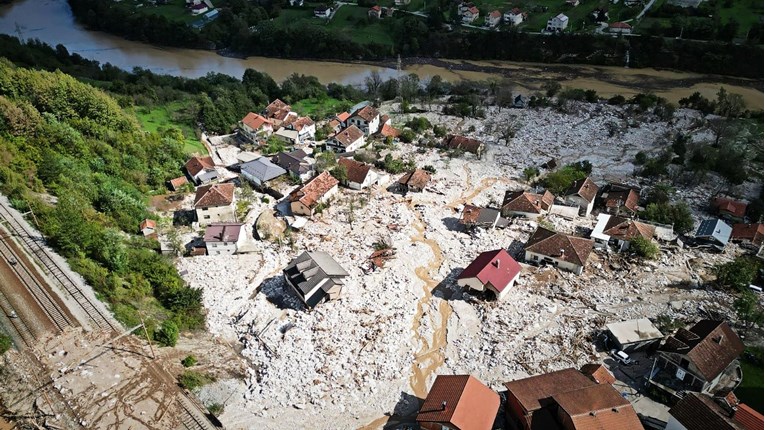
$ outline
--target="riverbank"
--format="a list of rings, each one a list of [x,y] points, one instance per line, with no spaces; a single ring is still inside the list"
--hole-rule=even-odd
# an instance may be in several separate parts
[[[316,76],[324,85],[333,82],[344,84],[363,85],[365,79],[373,70],[379,73],[384,80],[398,76],[396,61],[336,61],[292,60],[251,56],[243,59],[219,55],[213,51],[173,48],[163,48],[127,40],[101,32],[89,31],[76,23],[66,0],[50,0],[45,8],[30,0],[21,0],[0,8],[0,33],[36,39],[54,46],[61,44],[72,53],[126,70],[140,67],[161,74],[197,78],[212,73],[221,73],[241,79],[246,69],[250,68],[263,72],[280,82],[293,73]],[[560,81],[564,86],[594,90],[603,96],[621,94],[627,97],[642,92],[652,92],[674,102],[697,91],[712,99],[721,86],[731,92],[742,94],[749,109],[763,109],[763,81],[724,76],[651,69],[626,69],[622,67],[569,64],[524,63],[501,61],[450,60],[439,58],[412,57],[402,59],[402,73],[416,73],[424,81],[438,74],[447,81],[505,79],[515,83],[517,92],[529,94],[538,90],[543,82],[550,80]]]

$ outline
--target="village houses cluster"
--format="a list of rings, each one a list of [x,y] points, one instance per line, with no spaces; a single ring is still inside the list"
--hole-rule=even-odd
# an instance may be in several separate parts
[[[386,173],[369,164],[353,159],[354,153],[375,139],[395,142],[400,133],[388,117],[367,101],[325,120],[331,133],[324,141],[316,142],[317,125],[311,118],[300,116],[281,100],[275,100],[258,113],[248,113],[240,122],[236,137],[240,144],[258,148],[260,153],[241,151],[236,165],[220,166],[212,156],[190,158],[184,167],[184,175],[168,182],[172,190],[195,188],[193,211],[196,225],[204,229],[199,247],[190,244],[190,254],[226,255],[245,252],[255,226],[236,217],[237,185],[245,181],[264,194],[281,195],[287,228],[300,229],[337,196],[342,185],[352,194],[379,185],[401,194],[427,192],[434,179],[430,171],[416,168],[391,181]],[[465,232],[506,228],[517,220],[539,220],[539,224],[524,245],[522,253],[513,256],[507,249],[490,249],[480,253],[456,278],[456,284],[481,300],[504,300],[519,280],[526,266],[546,266],[580,275],[585,271],[592,252],[624,253],[634,240],[662,241],[672,236],[672,227],[638,220],[645,191],[633,185],[613,182],[598,184],[590,176],[575,181],[558,197],[546,189],[508,189],[496,207],[481,207],[468,203],[459,208],[459,223]],[[507,382],[501,400],[499,394],[469,375],[438,375],[416,418],[422,429],[492,429],[500,411],[513,429],[642,429],[641,420],[630,403],[612,385],[615,377],[599,362],[576,369],[568,369]],[[609,322],[602,330],[614,361],[628,365],[634,352],[649,351],[654,355],[645,383],[680,400],[670,411],[669,429],[702,429],[697,420],[720,422],[720,429],[752,429],[745,424],[753,419],[762,427],[762,416],[737,401],[733,392],[742,379],[737,359],[745,347],[725,321],[701,320],[666,337],[646,318],[637,320]],[[342,296],[350,273],[328,253],[319,249],[301,250],[283,270],[283,279],[308,310]],[[751,224],[746,218],[747,203],[718,194],[710,198],[710,218],[702,221],[695,235],[695,245],[717,253],[733,242],[762,254],[763,224]],[[595,228],[583,236],[558,232],[541,220],[550,213],[569,220],[586,216],[596,220]],[[471,137],[448,134],[439,146],[480,158],[486,150],[485,143]],[[333,154],[346,173],[342,183],[327,170],[317,172],[317,159],[322,151]],[[148,219],[139,225],[143,235],[157,238],[157,221]],[[287,149],[274,154],[264,154],[269,139],[279,139]],[[283,195],[272,185],[281,178],[292,178],[280,185],[291,187]],[[383,259],[387,250],[377,250],[371,258]],[[551,160],[540,168],[555,169],[557,161]]]

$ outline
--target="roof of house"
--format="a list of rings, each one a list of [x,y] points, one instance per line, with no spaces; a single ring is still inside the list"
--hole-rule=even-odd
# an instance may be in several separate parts
[[[711,381],[727,368],[744,350],[744,345],[738,335],[724,321],[702,320],[689,329],[680,328],[675,334],[668,337],[664,344],[658,350],[685,355],[689,362],[693,364],[707,381]]]
[[[554,196],[549,191],[545,190],[543,194],[537,194],[524,191],[507,191],[504,197],[502,207],[503,210],[514,211],[528,213],[541,213],[545,210],[548,210],[554,201]]]
[[[264,125],[271,125],[272,123],[270,120],[260,115],[255,113],[249,112],[242,120],[243,124],[254,130],[260,129]]]
[[[491,284],[500,294],[514,278],[520,274],[521,267],[504,249],[482,252],[464,269],[458,277],[458,279],[478,278],[481,283],[485,284]]]
[[[628,24],[624,22],[616,22],[609,24],[610,29],[611,28],[624,29],[629,29],[633,28]]]
[[[371,6],[370,10],[377,12],[381,11],[381,9],[379,5],[376,5],[372,7]]]
[[[652,238],[655,232],[655,227],[651,225],[640,222],[627,218],[615,216],[611,216],[605,226],[604,230],[604,234],[617,239],[628,241],[640,236],[648,240]]]
[[[480,13],[479,9],[477,7],[473,6],[469,8],[468,7],[467,11],[474,15],[476,15]]]
[[[510,13],[514,15],[518,15],[522,13],[521,9],[520,9],[516,7],[511,10]]]
[[[358,128],[354,125],[350,125],[350,126],[342,130],[330,138],[345,147],[350,145],[358,140],[364,136],[364,133]]]
[[[529,239],[525,246],[525,250],[568,262],[580,266],[584,266],[593,248],[593,241],[591,240],[559,233],[539,227]]]
[[[639,193],[630,188],[630,189],[610,191],[608,193],[605,204],[607,208],[611,208],[624,207],[635,213],[638,209],[639,197]]]
[[[299,133],[297,130],[289,129],[282,127],[274,133],[274,135],[283,137],[290,141],[297,141],[299,138]]]
[[[188,183],[188,179],[184,176],[182,176],[169,180],[170,184],[173,189],[176,189],[185,184]]]
[[[242,228],[245,224],[241,223],[212,223],[205,229],[204,238],[204,243],[230,242],[236,242],[241,234]]]
[[[583,198],[588,202],[592,202],[596,197],[600,188],[588,177],[581,179],[573,182],[572,186],[563,194],[567,196],[573,195],[577,195]]]
[[[562,370],[530,377],[509,382],[504,384],[510,393],[515,397],[526,412],[531,412],[545,407],[541,402],[557,394],[580,389],[586,387],[596,385],[592,380],[574,368],[570,368]]]
[[[496,10],[495,10],[491,12],[490,11],[489,16],[496,18],[501,18],[502,15],[500,11]]]
[[[712,199],[712,206],[716,208],[719,213],[728,213],[734,216],[742,218],[746,215],[746,211],[748,204],[747,202],[739,201],[734,200],[726,197],[717,196]]]
[[[324,195],[339,183],[336,178],[332,177],[328,171],[324,171],[289,194],[289,202],[300,202],[307,207],[310,208],[314,207]]]
[[[462,430],[490,430],[495,420],[500,403],[499,395],[495,392],[470,375],[438,375],[435,380],[416,418],[417,422],[449,423]]]
[[[296,119],[289,124],[289,126],[293,129],[298,131],[302,131],[303,128],[308,127],[315,124],[314,123],[314,122],[311,118],[307,117],[297,117]]]
[[[665,336],[646,318],[643,318],[606,324],[608,330],[621,345],[627,345],[632,343],[648,341],[649,340],[661,339]]]
[[[372,166],[368,164],[361,162],[348,158],[341,158],[338,160],[338,164],[346,168],[347,173],[347,177],[350,182],[354,182],[360,184],[364,182]]]
[[[445,137],[443,142],[444,146],[450,149],[460,149],[469,152],[473,153],[477,153],[481,150],[484,145],[481,141],[463,136],[455,135],[449,135]]]
[[[422,189],[428,184],[431,179],[431,175],[427,171],[420,169],[415,169],[414,171],[406,173],[399,179],[398,183],[402,185],[406,185],[408,187],[412,187]]]
[[[367,105],[362,107],[352,114],[351,116],[358,116],[368,122],[372,121],[374,118],[379,116],[379,111],[370,105]]]
[[[741,425],[725,416],[722,408],[714,402],[712,398],[706,395],[693,392],[688,392],[679,402],[669,409],[669,414],[677,420],[687,430],[707,430],[711,429],[720,430],[741,430],[745,429]]]
[[[290,152],[281,152],[274,156],[272,160],[275,164],[289,171],[298,175],[306,173],[310,170],[310,167],[306,161],[303,160],[308,156],[301,148]]]
[[[482,208],[468,204],[463,207],[460,218],[460,223],[467,225],[475,224],[479,225],[486,224],[493,224],[495,221],[500,222],[500,214],[499,210],[491,208]]]
[[[156,229],[156,221],[151,219],[145,219],[140,223],[139,230],[143,230],[147,228],[153,229]]]
[[[272,117],[281,111],[285,110],[289,111],[291,108],[291,106],[277,98],[274,100],[265,108],[264,113],[267,117]],[[322,8],[317,8],[318,10]],[[328,7],[325,9],[329,9]]]
[[[388,124],[384,124],[381,128],[379,132],[379,134],[383,136],[388,137],[388,136],[396,138],[396,137],[400,136],[401,132],[401,131],[395,128]]]
[[[763,245],[763,236],[765,233],[764,224],[746,224],[740,223],[738,224],[733,224],[732,231],[730,238],[734,240],[746,240],[758,245]]]
[[[268,181],[287,173],[285,169],[275,164],[265,157],[262,156],[254,160],[241,165],[241,171],[257,179],[262,182]]]
[[[340,122],[344,122],[348,120],[350,117],[351,116],[350,113],[346,112],[339,113],[341,114],[336,115],[336,117]]]
[[[559,406],[571,419],[574,428],[578,430],[618,429],[623,430],[643,430],[643,427],[635,411],[628,400],[621,396],[619,392],[610,384],[598,384],[554,395],[553,399]]]
[[[297,288],[309,307],[313,307],[323,299],[332,287],[343,284],[342,278],[346,277],[349,275],[328,253],[321,251],[314,251],[310,252],[304,252],[290,262],[283,271],[286,278]],[[309,297],[305,296],[314,291]],[[316,287],[321,285],[317,290]]]
[[[213,184],[197,187],[194,203],[195,208],[213,207],[220,206],[228,206],[233,202],[235,186],[233,183],[225,183],[221,184]]]
[[[568,21],[568,17],[562,13],[561,13],[554,17],[562,21]]]
[[[612,373],[602,364],[598,363],[591,363],[583,365],[580,371],[584,374],[590,378],[594,382],[598,384],[612,384],[616,382],[616,380]]]
[[[761,430],[765,427],[765,423],[763,415],[745,404],[739,403],[733,416],[733,420],[740,424],[744,428],[747,430]]]
[[[214,169],[215,165],[213,159],[209,156],[204,157],[193,157],[186,162],[185,166],[184,166],[189,175],[193,177],[198,175],[201,171]]]
[[[696,232],[696,238],[712,238],[723,245],[727,244],[732,233],[732,227],[731,227],[723,221],[719,219],[711,219],[702,221]]]

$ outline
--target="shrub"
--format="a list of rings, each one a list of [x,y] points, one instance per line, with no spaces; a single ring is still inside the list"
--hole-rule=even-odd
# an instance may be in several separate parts
[[[587,177],[591,171],[592,167],[591,163],[585,160],[565,166],[562,168],[548,174],[544,179],[544,185],[550,192],[557,195],[562,193],[568,189],[574,181]]]
[[[659,254],[659,249],[657,245],[652,241],[641,236],[638,236],[630,242],[630,249],[637,255],[643,258],[654,260]]]
[[[634,164],[638,165],[642,165],[646,163],[648,159],[648,158],[647,154],[643,151],[639,151],[635,156]]]
[[[447,133],[447,131],[445,127],[437,125],[436,124],[433,128],[433,132],[436,137],[445,137]]]
[[[176,345],[179,333],[178,326],[171,320],[165,320],[162,324],[160,330],[155,331],[154,336],[155,341],[159,343],[160,345],[173,347]]]
[[[760,266],[756,259],[744,256],[740,256],[729,262],[715,266],[715,272],[717,276],[717,284],[722,287],[731,288],[745,291],[754,279]]]
[[[694,222],[690,211],[685,203],[681,202],[673,205],[668,203],[651,203],[647,205],[646,210],[639,214],[642,218],[662,224],[669,224],[673,225],[673,230],[680,235],[689,232],[693,227]]]
[[[181,362],[182,365],[187,368],[196,365],[198,362],[196,358],[192,355],[187,355]]]
[[[184,388],[193,391],[205,385],[216,381],[213,376],[190,370],[186,370],[185,372],[178,377],[179,384]]]
[[[524,176],[527,181],[530,181],[539,175],[540,171],[537,167],[532,166],[524,169],[523,172]]]
[[[412,130],[410,129],[406,129],[401,132],[399,138],[401,141],[406,143],[410,143],[414,141],[416,137],[416,133]]]
[[[427,165],[425,166],[421,169],[430,173],[430,174],[434,174],[436,173],[436,169],[431,165]]]
[[[409,127],[410,128],[417,133],[423,132],[431,128],[432,126],[428,119],[424,117],[415,117],[405,123],[405,127]]]
[[[1,355],[8,351],[12,346],[12,341],[11,337],[5,334],[1,333],[0,334],[0,355]]]
[[[211,414],[216,417],[220,416],[224,411],[224,405],[219,403],[214,403],[210,405],[207,408],[210,413]]]
[[[621,95],[616,95],[608,99],[608,104],[613,105],[623,105],[626,101],[625,97]]]

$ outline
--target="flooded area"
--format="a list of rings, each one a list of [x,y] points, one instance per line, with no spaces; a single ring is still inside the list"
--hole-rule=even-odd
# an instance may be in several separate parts
[[[0,8],[0,33],[19,36],[25,40],[36,39],[52,45],[63,44],[70,52],[104,63],[108,63],[126,70],[141,67],[157,73],[196,78],[211,72],[221,73],[240,78],[248,67],[267,73],[279,82],[294,73],[316,76],[322,83],[336,82],[356,85],[361,84],[371,71],[378,71],[384,79],[397,76],[395,62],[372,64],[251,57],[245,59],[224,57],[210,51],[158,47],[124,39],[101,32],[88,31],[76,23],[66,0],[21,0]],[[755,80],[663,70],[565,64],[516,63],[499,61],[472,61],[429,59],[403,59],[403,73],[414,73],[424,80],[438,74],[447,81],[504,78],[515,84],[518,92],[527,93],[538,90],[543,82],[556,79],[565,86],[595,90],[604,97],[619,94],[627,96],[640,92],[653,92],[674,102],[697,91],[712,98],[721,86],[729,91],[742,94],[750,109],[763,109],[763,80]]]

